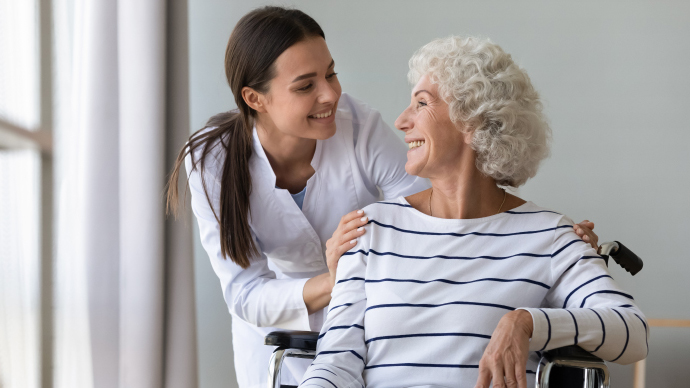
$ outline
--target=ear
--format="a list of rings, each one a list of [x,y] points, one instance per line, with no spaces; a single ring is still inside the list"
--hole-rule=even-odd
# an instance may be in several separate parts
[[[475,128],[468,123],[461,123],[457,124],[463,136],[463,140],[465,144],[470,145],[471,145],[472,142]]]
[[[254,110],[261,113],[265,113],[266,111],[265,104],[266,100],[264,95],[249,87],[242,87],[241,94],[243,99],[248,106]]]
[[[464,131],[463,132],[463,136],[465,144],[470,145],[471,145],[473,138],[474,133],[474,129],[471,129],[471,128]]]

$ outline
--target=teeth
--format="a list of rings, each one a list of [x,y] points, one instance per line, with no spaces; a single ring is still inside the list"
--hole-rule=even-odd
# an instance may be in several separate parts
[[[409,143],[408,144],[409,149],[411,149],[419,147],[425,143],[425,141],[413,141]]]
[[[329,111],[325,113],[313,115],[312,115],[308,117],[315,118],[325,118],[331,116],[332,112],[332,110]]]

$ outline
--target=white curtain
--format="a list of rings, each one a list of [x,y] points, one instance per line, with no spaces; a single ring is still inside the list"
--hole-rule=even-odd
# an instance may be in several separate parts
[[[54,0],[56,40],[56,129],[57,251],[55,266],[55,387],[193,387],[197,385],[191,236],[190,221],[166,222],[164,211],[164,185],[173,158],[172,152],[183,144],[189,128],[187,96],[186,3],[161,0]]]

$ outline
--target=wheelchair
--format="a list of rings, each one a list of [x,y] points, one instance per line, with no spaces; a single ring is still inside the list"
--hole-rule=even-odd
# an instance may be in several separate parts
[[[608,369],[604,361],[588,352],[577,346],[570,346],[548,351],[543,353],[536,371],[536,388],[610,388],[610,379]],[[280,385],[281,367],[286,358],[299,358],[314,359],[316,355],[316,349],[319,332],[295,331],[275,331],[268,334],[265,338],[265,345],[276,346],[269,362],[268,388],[296,388],[296,386]],[[601,244],[600,254],[604,259],[607,265],[609,257],[634,276],[643,268],[643,262],[639,257],[618,241]]]

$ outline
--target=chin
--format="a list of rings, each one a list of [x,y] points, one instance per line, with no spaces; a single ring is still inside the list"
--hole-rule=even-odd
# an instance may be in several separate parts
[[[318,140],[325,140],[335,135],[336,131],[336,126],[334,122],[333,125],[328,128],[324,129],[323,131],[319,131],[319,136]]]
[[[418,168],[418,166],[408,161],[405,165],[405,170],[408,175],[415,176],[419,176],[420,168]]]

